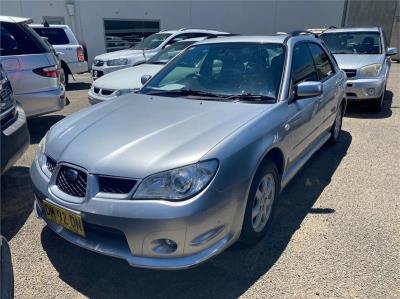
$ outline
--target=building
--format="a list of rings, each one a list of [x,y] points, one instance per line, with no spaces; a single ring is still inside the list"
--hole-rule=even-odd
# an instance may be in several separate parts
[[[27,17],[33,19],[35,23],[41,23],[44,18],[51,24],[68,24],[75,33],[78,39],[86,44],[90,63],[95,56],[102,53],[127,48],[138,42],[143,37],[160,30],[186,27],[216,29],[233,33],[255,35],[272,34],[278,31],[288,31],[296,29],[315,28],[330,26],[341,26],[354,19],[346,18],[361,7],[348,2],[358,2],[354,0],[304,0],[220,1],[202,1],[198,0],[184,1],[110,1],[74,0],[50,0],[46,1],[24,0],[2,0],[0,4],[1,14],[6,15]],[[371,2],[387,2],[383,10],[396,8],[397,0]],[[389,11],[386,15],[392,15]]]

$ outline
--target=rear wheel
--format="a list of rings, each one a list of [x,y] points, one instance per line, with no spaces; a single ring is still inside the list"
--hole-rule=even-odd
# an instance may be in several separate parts
[[[261,240],[265,235],[271,223],[276,199],[279,193],[279,176],[276,165],[272,161],[266,160],[257,172],[253,180],[248,197],[242,229],[240,240],[243,243],[250,245],[254,244]]]
[[[61,69],[60,80],[63,85],[64,83],[64,86],[67,86],[69,82],[69,73],[68,69],[67,69],[63,66]]]
[[[371,104],[371,110],[376,113],[378,113],[382,111],[384,100],[385,95],[386,91],[386,84],[385,86],[382,95],[380,98],[374,100]]]

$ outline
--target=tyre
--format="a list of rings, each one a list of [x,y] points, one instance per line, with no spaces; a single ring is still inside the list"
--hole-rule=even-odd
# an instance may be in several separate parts
[[[386,86],[385,86],[381,97],[372,101],[371,104],[371,108],[372,112],[377,113],[381,112],[383,107],[384,99],[386,91]]]
[[[0,236],[0,255],[1,253],[0,260],[0,292],[1,290],[0,297],[2,299],[10,299],[14,298],[14,280],[12,263],[11,259],[11,255],[9,247],[4,237]]]
[[[240,242],[249,245],[255,244],[263,238],[271,225],[272,217],[276,200],[280,192],[280,183],[279,174],[276,166],[271,160],[266,160],[257,172],[252,183],[247,201],[240,240]]]
[[[60,76],[61,82],[62,84],[63,82],[64,86],[67,86],[69,82],[69,71],[64,67],[62,67]]]
[[[328,141],[328,145],[333,145],[337,143],[339,138],[342,126],[342,123],[344,111],[344,105],[345,104],[341,103],[340,107],[337,112],[334,124],[332,126],[331,131],[330,129],[331,135],[331,136]]]

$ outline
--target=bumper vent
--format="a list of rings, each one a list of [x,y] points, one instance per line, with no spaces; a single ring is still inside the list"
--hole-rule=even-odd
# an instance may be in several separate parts
[[[355,77],[357,72],[356,70],[348,69],[344,69],[343,71],[345,72],[348,78],[350,78]]]
[[[87,174],[83,171],[67,166],[62,166],[59,171],[57,176],[56,183],[57,187],[63,192],[72,196],[79,197],[81,198],[86,196],[87,182]]]
[[[100,176],[98,177],[99,187],[99,191],[102,192],[106,193],[123,194],[129,193],[136,184],[137,180],[125,179],[109,177]]]
[[[46,166],[48,170],[52,173],[53,173],[57,164],[56,161],[51,158],[47,156],[46,159]]]

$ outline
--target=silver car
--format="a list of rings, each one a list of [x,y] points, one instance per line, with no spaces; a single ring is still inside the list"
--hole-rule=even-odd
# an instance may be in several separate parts
[[[32,21],[30,19],[5,16],[0,16],[0,30],[1,36],[0,61],[10,81],[17,101],[22,105],[27,117],[35,116],[63,109],[66,103],[65,90],[64,86],[60,82],[60,70],[57,59],[52,48],[31,28],[27,24]]]
[[[36,196],[34,209],[53,231],[74,244],[100,253],[124,259],[132,266],[165,269],[179,269],[194,266],[218,254],[238,240],[252,245],[263,238],[271,222],[274,206],[281,191],[314,153],[327,142],[334,143],[338,140],[346,104],[345,93],[346,78],[320,39],[310,36],[283,35],[264,37],[233,37],[210,39],[194,44],[181,53],[145,84],[140,93],[123,94],[118,101],[108,101],[71,115],[52,127],[41,143],[30,172]]]
[[[345,71],[348,78],[346,92],[347,99],[350,101],[369,101],[375,112],[381,111],[382,107],[391,63],[390,56],[397,53],[397,48],[387,48],[388,45],[382,28],[378,27],[370,28],[358,28],[328,29],[321,34],[320,38],[327,44],[339,65],[339,67]]]

